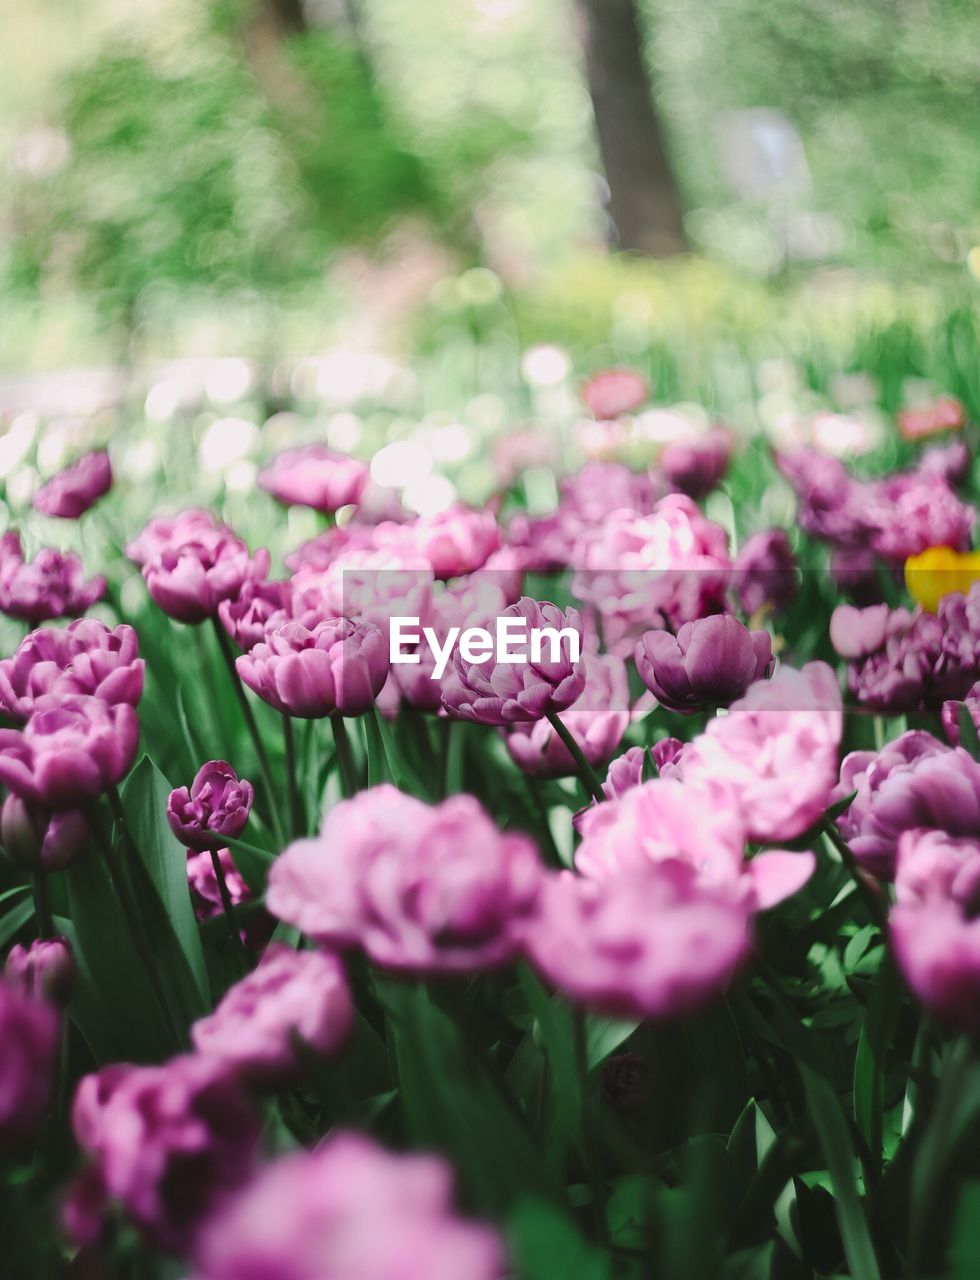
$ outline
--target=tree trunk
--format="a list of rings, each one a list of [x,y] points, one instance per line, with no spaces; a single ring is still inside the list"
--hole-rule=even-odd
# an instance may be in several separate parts
[[[264,7],[268,15],[276,25],[280,27],[285,34],[297,34],[306,31],[308,27],[303,7],[302,0],[264,0]]]
[[[643,59],[635,0],[578,0],[585,24],[585,61],[601,156],[609,191],[609,212],[615,228],[617,247],[661,257],[686,251],[687,246],[683,228],[680,196],[670,164]]]

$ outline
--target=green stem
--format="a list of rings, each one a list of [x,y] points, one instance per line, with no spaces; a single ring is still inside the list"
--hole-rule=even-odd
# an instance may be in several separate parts
[[[45,871],[37,867],[31,874],[31,882],[40,939],[49,939],[55,936],[55,931],[51,912]]]
[[[329,717],[335,741],[340,772],[342,788],[345,798],[349,798],[356,794],[358,787],[357,774],[344,719],[340,714]]]
[[[464,730],[462,724],[446,718],[442,723],[440,774],[440,784],[441,798],[460,792],[463,788],[464,744],[463,734]]]
[[[946,1064],[928,1128],[923,1138],[913,1176],[911,1203],[913,1207],[911,1218],[909,1242],[909,1275],[926,1274],[927,1250],[935,1243],[934,1218],[939,1198],[943,1191],[947,1164],[954,1153],[958,1138],[963,1136],[956,1132],[957,1113],[966,1092],[967,1077],[974,1061],[970,1041],[964,1037],[954,1048]]]
[[[538,779],[526,777],[525,781],[531,800],[531,806],[537,814],[539,828],[544,848],[545,860],[552,866],[558,869],[565,869],[565,864],[562,860],[552,834],[548,818],[548,811],[541,793],[541,785]]]
[[[548,710],[546,715],[554,730],[576,763],[580,778],[587,790],[598,803],[604,803],[605,797],[599,779],[573,736],[562,722],[556,712]]]
[[[276,802],[277,793],[273,785],[269,760],[252,710],[238,674],[229,639],[218,619],[212,618],[215,635],[248,731],[256,756],[277,838],[283,846],[286,842],[280,810]]]
[[[291,718],[285,711],[282,716],[291,822],[293,838],[306,834],[305,821],[298,782],[298,771],[294,732]]]
[[[573,1011],[573,1035],[575,1059],[580,1091],[580,1113],[582,1153],[591,1190],[593,1219],[597,1239],[604,1244],[606,1237],[606,1218],[605,1187],[600,1165],[601,1155],[598,1132],[596,1126],[589,1081],[586,1022],[586,1015],[582,1009],[576,1007]]]
[[[211,849],[210,854],[215,874],[223,910],[233,942],[233,945],[244,968],[247,972],[247,956],[235,916],[234,908],[226,882],[218,851]]]

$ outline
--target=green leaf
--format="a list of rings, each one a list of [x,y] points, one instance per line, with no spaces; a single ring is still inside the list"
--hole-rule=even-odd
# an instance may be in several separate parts
[[[965,702],[960,702],[958,709],[958,725],[960,744],[975,760],[980,760],[980,741],[974,721],[969,708]]]
[[[978,1259],[980,1259],[980,1183],[973,1182],[964,1187],[956,1217],[953,1240],[950,1252],[951,1269],[948,1280],[976,1280]]]
[[[35,910],[33,898],[29,896],[21,902],[16,904],[0,918],[0,947],[5,946],[33,915]]]
[[[586,1023],[587,1061],[590,1071],[601,1063],[632,1035],[640,1024],[638,1021],[596,1016],[588,1016]]]
[[[566,1151],[579,1133],[579,1121],[582,1103],[580,1079],[576,1065],[571,1010],[565,1002],[553,999],[530,970],[522,965],[519,972],[520,984],[541,1034],[547,1055],[549,1070],[549,1089],[552,1101],[551,1114],[552,1120],[546,1148],[552,1156],[563,1162]]]
[[[813,1122],[827,1166],[834,1193],[835,1211],[847,1259],[853,1276],[866,1280],[880,1280],[880,1273],[861,1199],[856,1172],[857,1161],[846,1120],[837,1095],[827,1081],[801,1062],[798,1066],[802,1077]]]
[[[520,1201],[507,1220],[511,1248],[521,1280],[606,1280],[609,1274],[609,1261],[584,1241],[566,1214],[547,1201],[529,1197]]]
[[[825,810],[821,824],[827,822],[833,822],[850,807],[857,794],[856,790],[836,801]]]
[[[122,1051],[121,1056],[136,1061],[155,1061],[171,1056],[177,1047],[169,1031],[166,1013],[160,1005],[132,938],[130,926],[120,904],[103,861],[93,845],[61,872],[66,884],[71,925],[70,937],[81,965],[90,978],[84,985],[108,1005],[111,992],[111,1026]],[[102,1040],[89,1021],[80,1028],[98,1055]]]
[[[239,839],[226,838],[225,843],[232,853],[234,863],[252,892],[256,895],[264,894],[269,870],[277,855]]]
[[[523,1194],[539,1195],[549,1200],[559,1198],[558,1189],[511,1102],[505,1096],[484,1055],[471,1054],[453,1021],[431,1002],[426,990],[389,982],[382,992],[389,1015],[406,1129],[413,1142],[443,1151],[452,1158],[463,1184],[484,1212],[506,1213]]]
[[[887,1056],[899,1015],[901,996],[900,983],[890,955],[886,954],[883,958],[873,984],[871,998],[868,1004],[855,1058],[854,1081],[854,1115],[857,1126],[868,1147],[876,1170],[880,1165],[882,1150],[884,1080]]]
[[[210,993],[205,960],[187,882],[187,853],[171,831],[165,812],[171,785],[147,755],[132,770],[121,793],[128,826],[139,852],[140,863],[127,865],[160,963],[161,978],[173,994],[176,1008],[184,1020],[192,1020],[210,1011]]]
[[[377,711],[373,706],[362,719],[364,731],[368,770],[368,787],[392,781],[392,774],[383,740]]]

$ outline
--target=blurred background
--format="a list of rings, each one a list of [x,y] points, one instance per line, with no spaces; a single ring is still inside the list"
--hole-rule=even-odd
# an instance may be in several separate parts
[[[243,415],[257,419],[303,396],[333,411],[386,410],[384,438],[399,437],[399,419],[442,413],[482,430],[531,416],[591,368],[628,363],[649,377],[655,402],[694,401],[749,428],[784,413],[787,395],[811,409],[894,411],[900,404],[950,390],[980,413],[976,307],[980,282],[980,18],[974,0],[369,0],[34,0],[0,5],[0,411],[91,412],[124,400],[132,372],[171,363],[170,374],[139,374],[157,420],[193,386],[223,412],[250,399],[259,367],[263,394]],[[277,381],[278,362],[310,357],[303,369]]]

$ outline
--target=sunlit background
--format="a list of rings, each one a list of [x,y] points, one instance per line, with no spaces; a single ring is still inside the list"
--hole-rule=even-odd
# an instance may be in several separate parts
[[[839,453],[863,455],[881,446],[899,406],[950,391],[980,413],[976,305],[980,286],[979,15],[970,0],[716,0],[638,0],[634,14],[650,119],[615,118],[615,139],[662,137],[677,253],[617,253],[616,207],[637,199],[641,165],[615,176],[595,125],[600,76],[586,58],[590,15],[602,34],[635,7],[624,0],[36,0],[0,6],[0,464],[11,501],[85,444],[114,438],[121,471],[153,477],[175,421],[185,424],[203,488],[247,493],[258,460],[280,442],[311,437],[366,455],[387,444],[375,466],[398,481],[410,509],[437,509],[458,496],[484,501],[507,466],[529,472],[531,491],[573,437],[578,455],[642,451],[714,417],[779,438],[803,435]],[[613,363],[634,366],[650,380],[651,400],[630,441],[567,434],[582,412],[577,390],[588,371]]]

